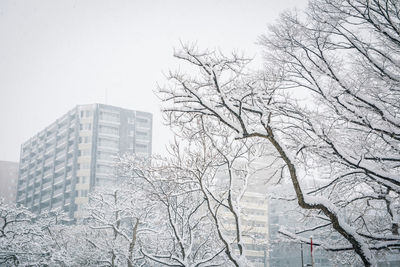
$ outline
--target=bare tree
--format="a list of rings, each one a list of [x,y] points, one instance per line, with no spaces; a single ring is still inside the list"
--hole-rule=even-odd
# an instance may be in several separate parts
[[[165,111],[173,125],[188,128],[195,117],[211,121],[216,125],[223,123],[238,138],[261,138],[270,142],[284,161],[300,206],[304,209],[322,213],[320,228],[332,229],[342,237],[342,243],[322,242],[318,244],[328,250],[337,251],[354,250],[366,266],[376,265],[373,251],[390,251],[399,249],[399,147],[400,143],[399,98],[399,1],[351,1],[320,0],[311,2],[307,13],[284,13],[277,24],[270,27],[270,34],[263,36],[260,41],[265,49],[266,59],[266,72],[252,72],[247,67],[249,60],[237,55],[228,57],[213,51],[200,52],[194,47],[186,46],[174,56],[197,68],[199,73],[194,77],[178,73],[169,73],[170,85],[160,89],[160,95],[166,103]],[[302,182],[302,177],[310,177],[312,184]]]
[[[250,222],[246,222],[241,203],[251,176],[259,170],[251,165],[256,158],[256,146],[246,141],[238,142],[221,130],[218,140],[211,138],[204,129],[208,127],[199,119],[192,126],[198,128],[196,134],[185,135],[183,130],[180,138],[171,146],[169,158],[153,158],[150,162],[139,159],[126,158],[122,160],[120,167],[137,179],[150,198],[160,203],[160,212],[165,214],[166,220],[165,229],[170,235],[163,243],[171,244],[162,250],[158,243],[158,249],[144,246],[142,253],[151,260],[169,266],[203,266],[227,264],[237,266],[252,266],[246,258],[245,236],[252,234]]]
[[[151,159],[151,163],[147,160],[140,158],[125,157],[121,159],[120,165],[124,172],[127,176],[131,175],[135,185],[143,192],[145,192],[147,199],[157,206],[157,212],[158,219],[153,221],[157,234],[149,234],[144,236],[141,245],[141,253],[151,262],[160,264],[164,266],[204,266],[217,265],[225,261],[220,255],[223,251],[220,245],[215,238],[214,229],[211,223],[211,219],[208,215],[205,209],[205,201],[199,192],[198,187],[193,180],[190,179],[190,173],[181,166],[173,165],[167,159],[155,158]]]
[[[125,182],[122,182],[115,185],[99,188],[90,195],[89,200],[89,204],[86,210],[87,214],[82,223],[82,227],[86,227],[90,233],[82,242],[87,242],[98,251],[99,258],[97,263],[112,266],[118,266],[123,265],[130,266],[140,266],[145,263],[144,259],[139,250],[139,238],[140,234],[149,230],[148,225],[149,221],[148,218],[154,216],[153,211],[153,207],[144,199],[144,195],[130,184]]]
[[[55,211],[45,213],[38,215],[32,213],[23,207],[17,207],[13,205],[0,202],[0,265],[12,266],[25,265],[60,265],[63,263],[56,256],[58,248],[56,238],[55,240],[56,225],[66,218],[62,213]]]

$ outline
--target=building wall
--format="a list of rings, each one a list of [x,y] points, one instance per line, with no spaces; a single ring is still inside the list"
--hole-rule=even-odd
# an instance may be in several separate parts
[[[246,186],[246,190],[243,195],[239,203],[240,209],[240,219],[242,239],[242,243],[245,248],[245,257],[256,267],[266,267],[268,264],[268,231],[269,227],[268,222],[268,202],[266,192],[266,186],[264,183],[264,172],[259,173],[253,170],[252,175],[248,178],[248,182]],[[236,235],[235,222],[232,213],[222,209],[219,212],[219,217],[225,230],[225,234],[232,241],[236,240]],[[227,190],[228,176],[223,167],[221,171],[217,176],[217,182],[222,187],[221,192]],[[235,199],[239,190],[244,186],[243,181],[236,176],[233,171],[234,197]],[[259,168],[256,166],[261,164],[253,162],[249,168],[249,171],[254,168]],[[238,167],[243,163],[237,163]]]
[[[290,241],[282,237],[278,232],[281,227],[291,229],[295,228],[296,225],[300,230],[304,224],[303,217],[299,212],[300,210],[295,199],[291,201],[273,198],[269,200],[269,266],[284,267],[301,266],[302,258],[304,266],[311,266],[311,250],[310,245],[298,242]],[[314,265],[316,266],[325,267],[334,266],[332,262],[329,260],[330,254],[321,249],[314,247],[313,252]],[[293,198],[293,192],[290,184],[283,185],[278,189],[282,195],[288,195],[288,198]],[[307,232],[302,236],[309,239],[311,234]],[[317,235],[313,238],[319,239]]]
[[[4,203],[15,203],[16,195],[17,184],[18,174],[18,162],[0,161],[0,199],[4,199]]]
[[[259,192],[247,191],[244,196],[241,203],[242,209],[242,224],[244,227],[244,243],[246,250],[246,257],[252,262],[254,267],[263,267],[267,266],[268,256],[267,248],[268,238],[268,203],[265,194]]]
[[[142,156],[147,156],[151,155],[152,117],[150,113],[140,112],[102,104],[92,104],[90,105],[79,105],[60,118],[30,139],[21,146],[21,152],[17,196],[17,203],[29,207],[32,211],[40,213],[45,210],[60,208],[67,212],[71,218],[81,216],[82,207],[88,202],[88,193],[97,186],[103,186],[117,181],[113,171],[113,164],[117,155],[125,153],[135,153]]]

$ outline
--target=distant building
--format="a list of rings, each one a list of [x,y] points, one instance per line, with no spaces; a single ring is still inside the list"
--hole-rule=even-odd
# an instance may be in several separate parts
[[[268,213],[268,201],[265,193],[262,193],[248,190],[244,195],[241,203],[242,209],[242,217],[243,235],[244,239],[243,242],[246,249],[246,258],[252,262],[253,266],[258,267],[266,267],[268,263]]]
[[[15,203],[16,197],[17,188],[18,172],[18,162],[0,161],[0,199],[2,198],[3,199],[5,203]]]
[[[60,208],[67,212],[71,218],[79,217],[82,206],[88,202],[88,193],[96,186],[108,185],[116,180],[113,174],[113,165],[114,159],[118,154],[131,153],[146,157],[151,155],[152,147],[152,113],[130,110],[103,104],[78,105],[77,106],[24,143],[21,148],[21,152],[17,190],[17,203],[26,206],[34,212],[39,213],[45,210]]]
[[[247,260],[251,262],[254,267],[268,267],[268,232],[269,228],[268,221],[268,209],[267,188],[265,182],[266,172],[269,172],[262,167],[266,164],[260,161],[251,163],[252,168],[262,169],[260,171],[254,172],[248,179],[245,191],[240,201],[240,220],[242,239],[242,243],[245,248],[245,255]],[[236,233],[235,222],[232,213],[226,211],[221,209],[219,213],[225,233],[232,240],[236,240]],[[227,174],[222,171],[218,176],[218,182],[222,184],[228,184],[227,180],[228,178]],[[239,182],[236,186],[243,186]],[[236,175],[233,175],[236,183]],[[232,190],[237,193],[238,190]]]
[[[269,266],[278,267],[282,267],[301,266],[302,261],[304,266],[312,266],[311,252],[311,248],[309,244],[301,244],[300,242],[290,241],[284,238],[278,232],[280,228],[292,229],[298,227],[300,229],[304,222],[302,222],[303,216],[300,212],[301,208],[298,206],[296,197],[293,200],[294,192],[291,184],[282,183],[280,187],[276,187],[275,191],[279,191],[282,196],[287,196],[288,199],[293,199],[290,201],[283,199],[270,198],[269,205],[268,211],[269,215]],[[330,260],[332,255],[320,248],[314,246],[313,251],[313,258],[314,266],[322,267],[341,266],[337,265]],[[313,233],[307,232],[301,235],[305,238],[310,238]],[[320,239],[320,237],[314,233],[314,239]]]

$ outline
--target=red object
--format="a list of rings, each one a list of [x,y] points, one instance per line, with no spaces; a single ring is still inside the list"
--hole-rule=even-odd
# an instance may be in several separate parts
[[[310,242],[311,246],[311,255],[313,251],[313,242],[311,237],[311,244]]]

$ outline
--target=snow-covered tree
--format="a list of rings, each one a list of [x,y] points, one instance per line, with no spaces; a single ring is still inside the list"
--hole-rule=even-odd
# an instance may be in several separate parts
[[[255,146],[246,141],[238,142],[221,131],[219,140],[210,138],[203,128],[208,127],[199,120],[192,124],[191,129],[197,128],[197,133],[185,137],[185,130],[181,131],[182,136],[171,146],[169,158],[162,158],[154,157],[146,161],[142,159],[129,158],[123,158],[120,164],[125,173],[130,173],[147,194],[148,198],[159,203],[159,211],[165,219],[158,227],[168,234],[162,242],[153,242],[149,241],[143,246],[142,253],[148,258],[156,262],[169,266],[202,266],[215,265],[251,266],[251,262],[246,259],[246,250],[243,235],[251,235],[251,227],[243,226],[244,219],[244,213],[241,209],[241,203],[251,176],[256,172],[257,168],[251,167],[252,160],[257,159]],[[156,243],[157,247],[151,246]]]
[[[205,201],[200,193],[197,185],[188,170],[166,159],[156,158],[149,159],[126,157],[121,159],[120,163],[126,176],[131,176],[134,184],[146,195],[148,201],[156,207],[154,214],[158,219],[151,218],[151,222],[147,222],[154,231],[145,233],[141,237],[141,253],[153,264],[160,264],[164,266],[207,266],[211,264],[220,264],[226,260],[220,256],[224,250],[215,235],[215,230],[205,207]]]
[[[63,260],[56,257],[58,249],[57,242],[55,237],[57,226],[61,221],[65,220],[65,216],[61,213],[56,211],[49,212],[38,215],[32,213],[23,207],[17,207],[12,204],[7,204],[0,202],[0,265],[12,266],[55,265],[61,265]]]
[[[131,183],[120,181],[119,183],[105,187],[101,187],[89,195],[89,203],[86,209],[87,214],[80,225],[87,228],[89,233],[85,240],[97,253],[97,264],[112,266],[140,266],[145,263],[139,248],[139,236],[144,232],[156,232],[154,223],[156,215],[153,211],[154,207],[151,202],[147,201],[144,194],[138,187],[134,187]],[[152,222],[152,227],[147,226]]]
[[[184,127],[198,117],[219,127],[223,124],[237,139],[258,138],[270,142],[285,163],[286,174],[290,177],[299,206],[311,212],[319,230],[326,229],[325,233],[339,234],[341,238],[326,238],[314,243],[330,251],[354,251],[366,267],[376,265],[375,251],[396,252],[400,245],[399,231],[400,155],[400,63],[400,35],[399,2],[387,0],[312,0],[306,13],[287,12],[283,14],[277,24],[270,27],[270,32],[259,40],[265,51],[265,70],[256,72],[248,68],[249,59],[234,54],[228,57],[214,51],[199,51],[194,47],[186,46],[174,55],[198,71],[194,76],[186,74],[171,72],[168,86],[160,89],[160,95],[166,103],[165,110],[172,125]],[[295,233],[284,231],[293,238],[301,238]]]

